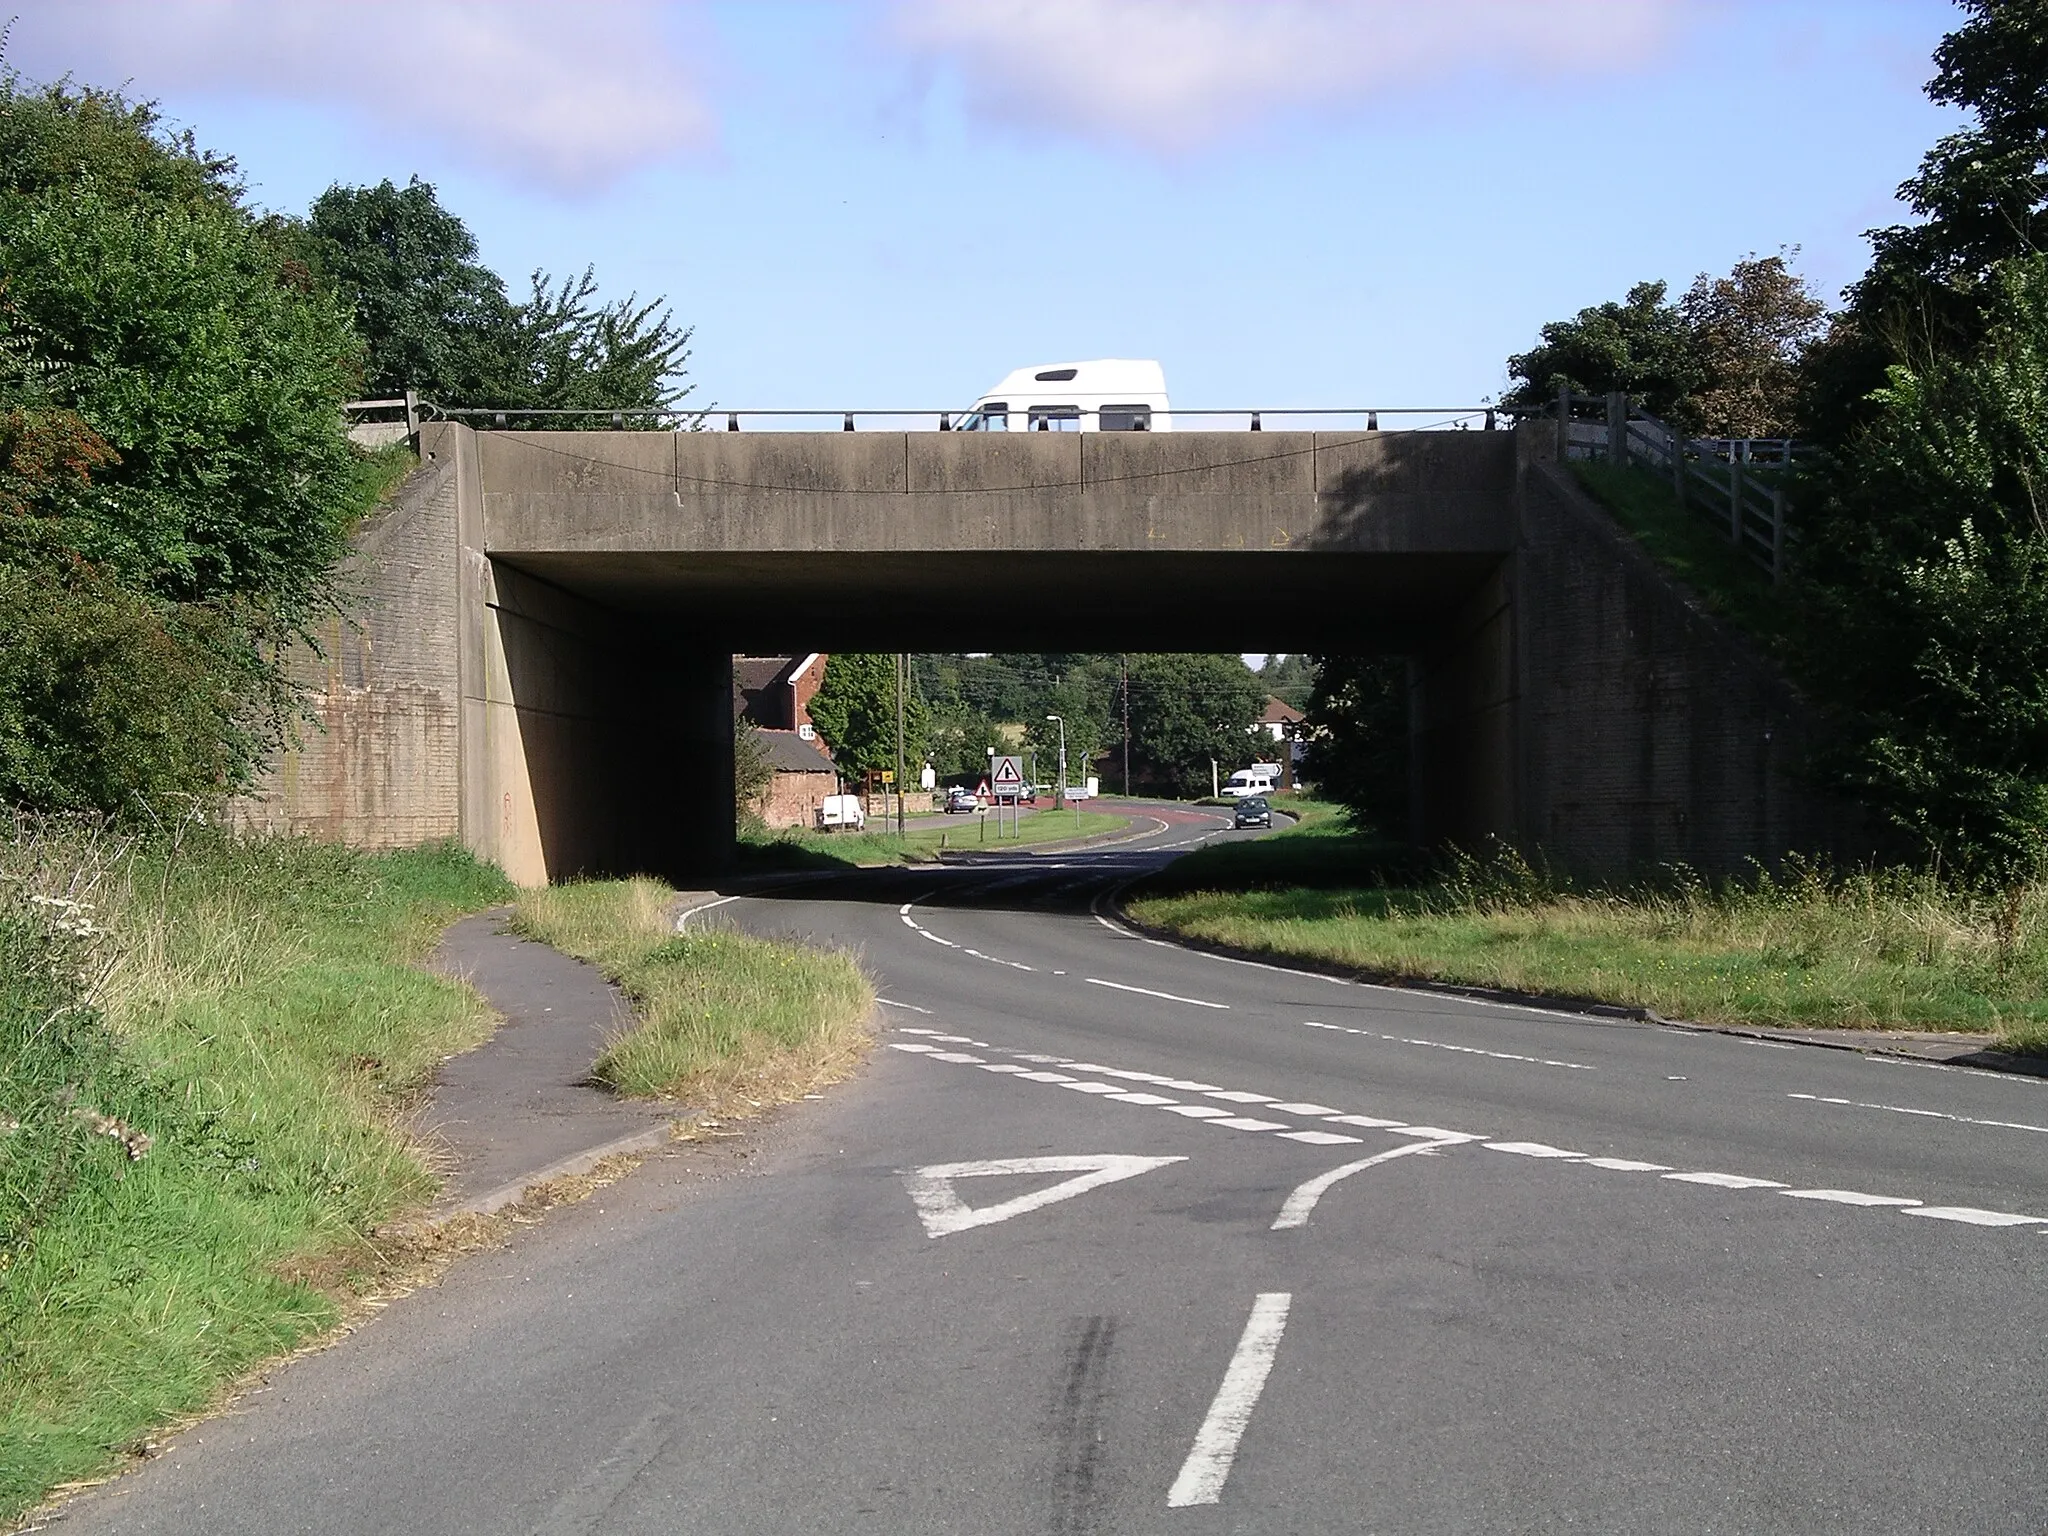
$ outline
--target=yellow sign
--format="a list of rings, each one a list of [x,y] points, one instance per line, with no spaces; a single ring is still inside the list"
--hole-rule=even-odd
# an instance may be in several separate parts
[[[885,770],[880,773],[880,779],[883,784],[893,785],[895,781],[895,775],[893,770]]]

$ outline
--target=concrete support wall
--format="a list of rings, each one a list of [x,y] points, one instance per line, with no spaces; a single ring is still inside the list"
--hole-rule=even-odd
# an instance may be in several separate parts
[[[461,834],[458,632],[458,479],[454,463],[428,463],[403,485],[390,504],[364,526],[340,582],[351,595],[346,612],[320,626],[318,652],[301,647],[291,664],[314,718],[248,796],[231,807],[236,824],[376,849],[408,846]]]
[[[1519,721],[1516,821],[1524,841],[1548,848],[1572,867],[1614,874],[1677,861],[1709,874],[1738,871],[1753,859],[1772,862],[1793,850],[1851,859],[1863,856],[1853,809],[1801,780],[1800,767],[1816,731],[1814,716],[1775,668],[1732,629],[1698,607],[1546,453],[1525,455],[1520,488],[1522,541],[1515,560],[1513,622]]]
[[[1449,842],[1474,850],[1490,838],[1515,839],[1520,833],[1515,792],[1518,768],[1518,687],[1513,563],[1504,561],[1410,660],[1411,818],[1417,843],[1430,848]]]

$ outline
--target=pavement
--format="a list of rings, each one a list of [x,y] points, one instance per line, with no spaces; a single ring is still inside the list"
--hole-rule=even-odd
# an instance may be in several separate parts
[[[589,1081],[590,1068],[609,1041],[634,1021],[627,999],[592,966],[505,931],[509,908],[462,919],[448,930],[429,961],[432,969],[469,981],[505,1019],[489,1042],[445,1062],[430,1100],[414,1122],[445,1171],[445,1192],[436,1214],[491,1211],[515,1202],[527,1187],[565,1174],[585,1171],[607,1156],[662,1144],[672,1109],[617,1098]]]
[[[1362,1532],[2040,1532],[2048,1527],[2039,1427],[2048,1417],[2048,1082],[2032,1077],[1357,982],[1184,950],[1126,928],[1109,909],[1117,885],[1200,840],[1235,835],[1184,810],[1147,840],[1057,857],[857,872],[739,896],[692,919],[857,946],[881,986],[887,1028],[866,1074],[729,1142],[677,1149],[386,1309],[375,1325],[281,1371],[233,1416],[197,1426],[136,1474],[69,1505],[65,1528],[88,1532],[779,1533],[1347,1536]]]

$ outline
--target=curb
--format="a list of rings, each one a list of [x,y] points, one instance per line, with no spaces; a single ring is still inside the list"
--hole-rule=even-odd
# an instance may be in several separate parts
[[[438,1225],[465,1215],[489,1215],[519,1202],[532,1188],[559,1178],[584,1174],[608,1158],[658,1148],[670,1140],[671,1124],[665,1121],[661,1125],[613,1140],[566,1157],[485,1193],[472,1197],[429,1217],[428,1225]]]
[[[1869,1031],[1842,1031],[1842,1038],[1830,1038],[1828,1032],[1733,1024],[1719,1025],[1666,1017],[1646,1007],[1606,1003],[1594,999],[1425,980],[1195,939],[1136,920],[1123,908],[1121,887],[1105,903],[1116,920],[1134,933],[1190,950],[1307,974],[1328,976],[1390,989],[1458,997],[1592,1018],[1644,1023],[1696,1033],[1716,1034],[2011,1075],[2048,1078],[2048,1057],[2023,1056],[1978,1043],[1987,1037],[1931,1037],[1953,1039],[1953,1050],[1916,1040],[1872,1038]]]

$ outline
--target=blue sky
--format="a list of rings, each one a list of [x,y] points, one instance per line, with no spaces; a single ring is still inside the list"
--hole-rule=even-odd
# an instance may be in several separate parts
[[[1029,0],[995,7],[964,0],[705,3],[392,0],[21,0],[10,57],[32,77],[123,83],[240,160],[260,204],[298,212],[328,184],[422,175],[471,226],[499,271],[596,269],[607,293],[664,293],[697,334],[692,370],[701,398],[725,406],[958,407],[1015,366],[1075,356],[1158,357],[1180,406],[1465,404],[1495,394],[1540,324],[1653,276],[1675,283],[1787,245],[1829,298],[1864,266],[1863,230],[1899,217],[1891,192],[1953,118],[1922,97],[1932,47],[1958,17],[1946,0]]]

